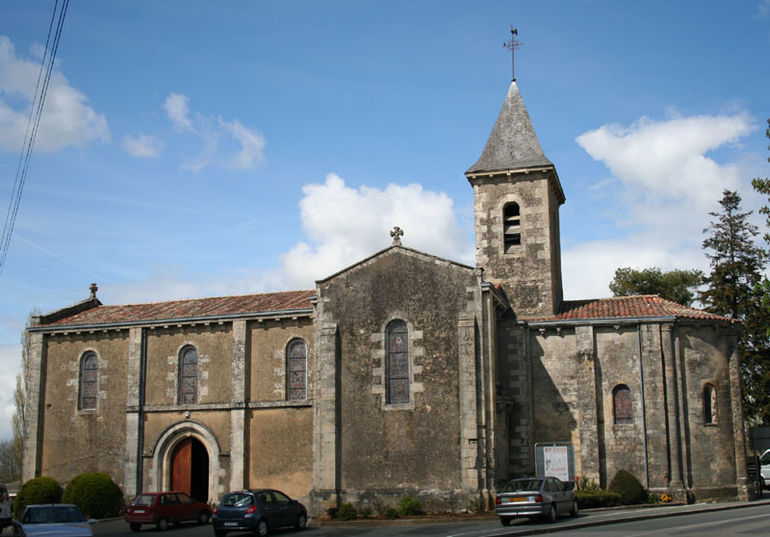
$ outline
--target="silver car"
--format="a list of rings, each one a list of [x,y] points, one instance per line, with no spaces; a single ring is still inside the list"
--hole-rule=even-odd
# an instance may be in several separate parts
[[[69,537],[93,537],[91,525],[96,521],[92,519],[86,520],[80,511],[75,505],[67,504],[46,504],[44,505],[31,505],[26,507],[19,521],[14,521],[14,536],[19,537],[46,536]]]
[[[496,497],[495,502],[495,510],[503,526],[508,526],[516,517],[543,517],[552,523],[559,515],[568,514],[575,518],[578,514],[578,506],[574,490],[574,483],[566,483],[556,478],[550,477],[534,477],[511,480]]]

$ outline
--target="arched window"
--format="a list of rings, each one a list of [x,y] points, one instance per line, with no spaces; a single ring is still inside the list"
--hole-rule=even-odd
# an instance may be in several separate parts
[[[287,351],[287,396],[288,400],[305,400],[307,397],[306,385],[307,387],[307,348],[304,341],[298,339],[290,342]]]
[[[407,324],[401,320],[394,320],[387,325],[386,332],[386,404],[408,404],[410,396],[409,381],[408,336]]]
[[[717,410],[717,393],[714,385],[710,383],[705,383],[703,391],[703,408],[704,424],[716,424],[718,415]]]
[[[628,386],[622,384],[615,387],[613,390],[614,422],[616,424],[628,424],[633,423],[633,413],[631,392]]]
[[[503,209],[503,230],[504,252],[508,253],[512,252],[521,245],[521,223],[520,208],[517,202],[510,202],[505,205]]]
[[[181,404],[194,404],[198,402],[198,356],[196,348],[191,346],[185,346],[180,353],[179,366],[179,396]]]
[[[80,368],[80,383],[79,406],[80,410],[91,410],[96,409],[97,398],[98,394],[98,358],[95,353],[88,351],[81,357]]]

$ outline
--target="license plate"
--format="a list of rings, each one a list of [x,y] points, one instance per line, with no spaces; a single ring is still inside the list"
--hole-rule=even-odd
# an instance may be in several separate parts
[[[508,502],[512,503],[517,502],[525,502],[527,501],[527,497],[511,497],[513,498],[508,498]]]
[[[235,522],[226,522],[225,521],[224,526],[232,527],[237,526],[237,523]]]
[[[143,509],[136,509],[135,508],[134,513],[139,514],[144,514],[146,511]]]

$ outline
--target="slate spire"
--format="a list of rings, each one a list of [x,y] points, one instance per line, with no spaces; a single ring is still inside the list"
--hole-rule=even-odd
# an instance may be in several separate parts
[[[498,172],[535,168],[554,167],[549,159],[545,157],[531,122],[517,85],[515,81],[512,81],[499,115],[481,155],[477,162],[466,171],[467,176],[483,173]]]

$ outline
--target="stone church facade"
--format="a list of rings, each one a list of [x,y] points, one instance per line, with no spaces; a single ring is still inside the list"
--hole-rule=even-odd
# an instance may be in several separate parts
[[[649,295],[565,302],[562,293],[558,208],[566,201],[555,167],[543,154],[517,86],[513,81],[480,159],[466,172],[475,200],[476,267],[471,267],[404,246],[396,227],[392,245],[304,290],[131,305],[102,305],[93,285],[88,299],[32,320],[29,335],[28,441],[24,455],[23,479],[48,474],[63,483],[85,471],[107,471],[129,497],[143,491],[181,489],[214,503],[228,490],[273,486],[305,501],[317,515],[344,501],[378,510],[409,494],[418,497],[429,512],[452,511],[488,506],[501,482],[535,472],[536,444],[569,444],[574,452],[574,472],[606,486],[619,469],[629,470],[650,490],[700,499],[747,497],[736,325],[730,320]]]

